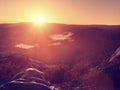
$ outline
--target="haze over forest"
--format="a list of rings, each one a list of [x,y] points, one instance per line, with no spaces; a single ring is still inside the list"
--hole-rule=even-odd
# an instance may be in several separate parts
[[[120,90],[120,17],[120,0],[0,0],[0,54],[0,90]]]

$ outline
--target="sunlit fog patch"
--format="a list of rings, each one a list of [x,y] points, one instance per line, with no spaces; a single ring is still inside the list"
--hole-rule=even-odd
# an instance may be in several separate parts
[[[63,43],[59,42],[56,42],[49,44],[49,46],[59,46]]]
[[[38,45],[31,45],[20,43],[22,44],[18,44],[14,47],[18,48],[25,49],[30,49],[36,47]]]
[[[68,41],[72,40],[73,33],[69,32],[68,33],[56,34],[51,35],[50,38],[55,41],[59,41],[70,40]]]

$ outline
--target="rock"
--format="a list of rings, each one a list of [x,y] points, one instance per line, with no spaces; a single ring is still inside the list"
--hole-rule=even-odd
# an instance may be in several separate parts
[[[112,56],[110,60],[109,61],[109,62],[113,62],[117,60],[120,60],[120,46]]]
[[[82,78],[83,80],[81,86],[82,90],[120,90],[120,46],[111,57],[108,61],[103,62],[101,66],[101,63],[96,69],[94,66],[92,70],[89,70],[85,73],[87,74],[84,74]]]
[[[6,84],[2,86],[1,86],[0,90],[51,90],[49,86],[39,83],[29,82],[11,82]]]
[[[19,73],[12,78],[8,83],[1,85],[0,90],[57,90],[54,88],[55,89],[51,89],[51,85],[47,79],[46,78],[43,72],[42,72],[37,69],[33,68],[30,68],[26,69],[26,70]]]
[[[113,82],[115,90],[120,90],[120,46],[112,56],[108,62],[104,67],[103,72],[107,73],[111,78]]]

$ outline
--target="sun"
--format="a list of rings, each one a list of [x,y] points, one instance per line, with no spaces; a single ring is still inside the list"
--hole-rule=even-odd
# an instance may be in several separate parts
[[[35,16],[32,18],[32,22],[36,25],[42,25],[46,23],[46,21],[45,17],[41,16]]]

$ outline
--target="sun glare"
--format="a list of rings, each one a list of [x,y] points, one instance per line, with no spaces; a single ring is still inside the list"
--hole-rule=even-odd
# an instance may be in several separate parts
[[[42,25],[46,23],[46,19],[42,16],[34,16],[32,20],[32,22],[36,25]]]

